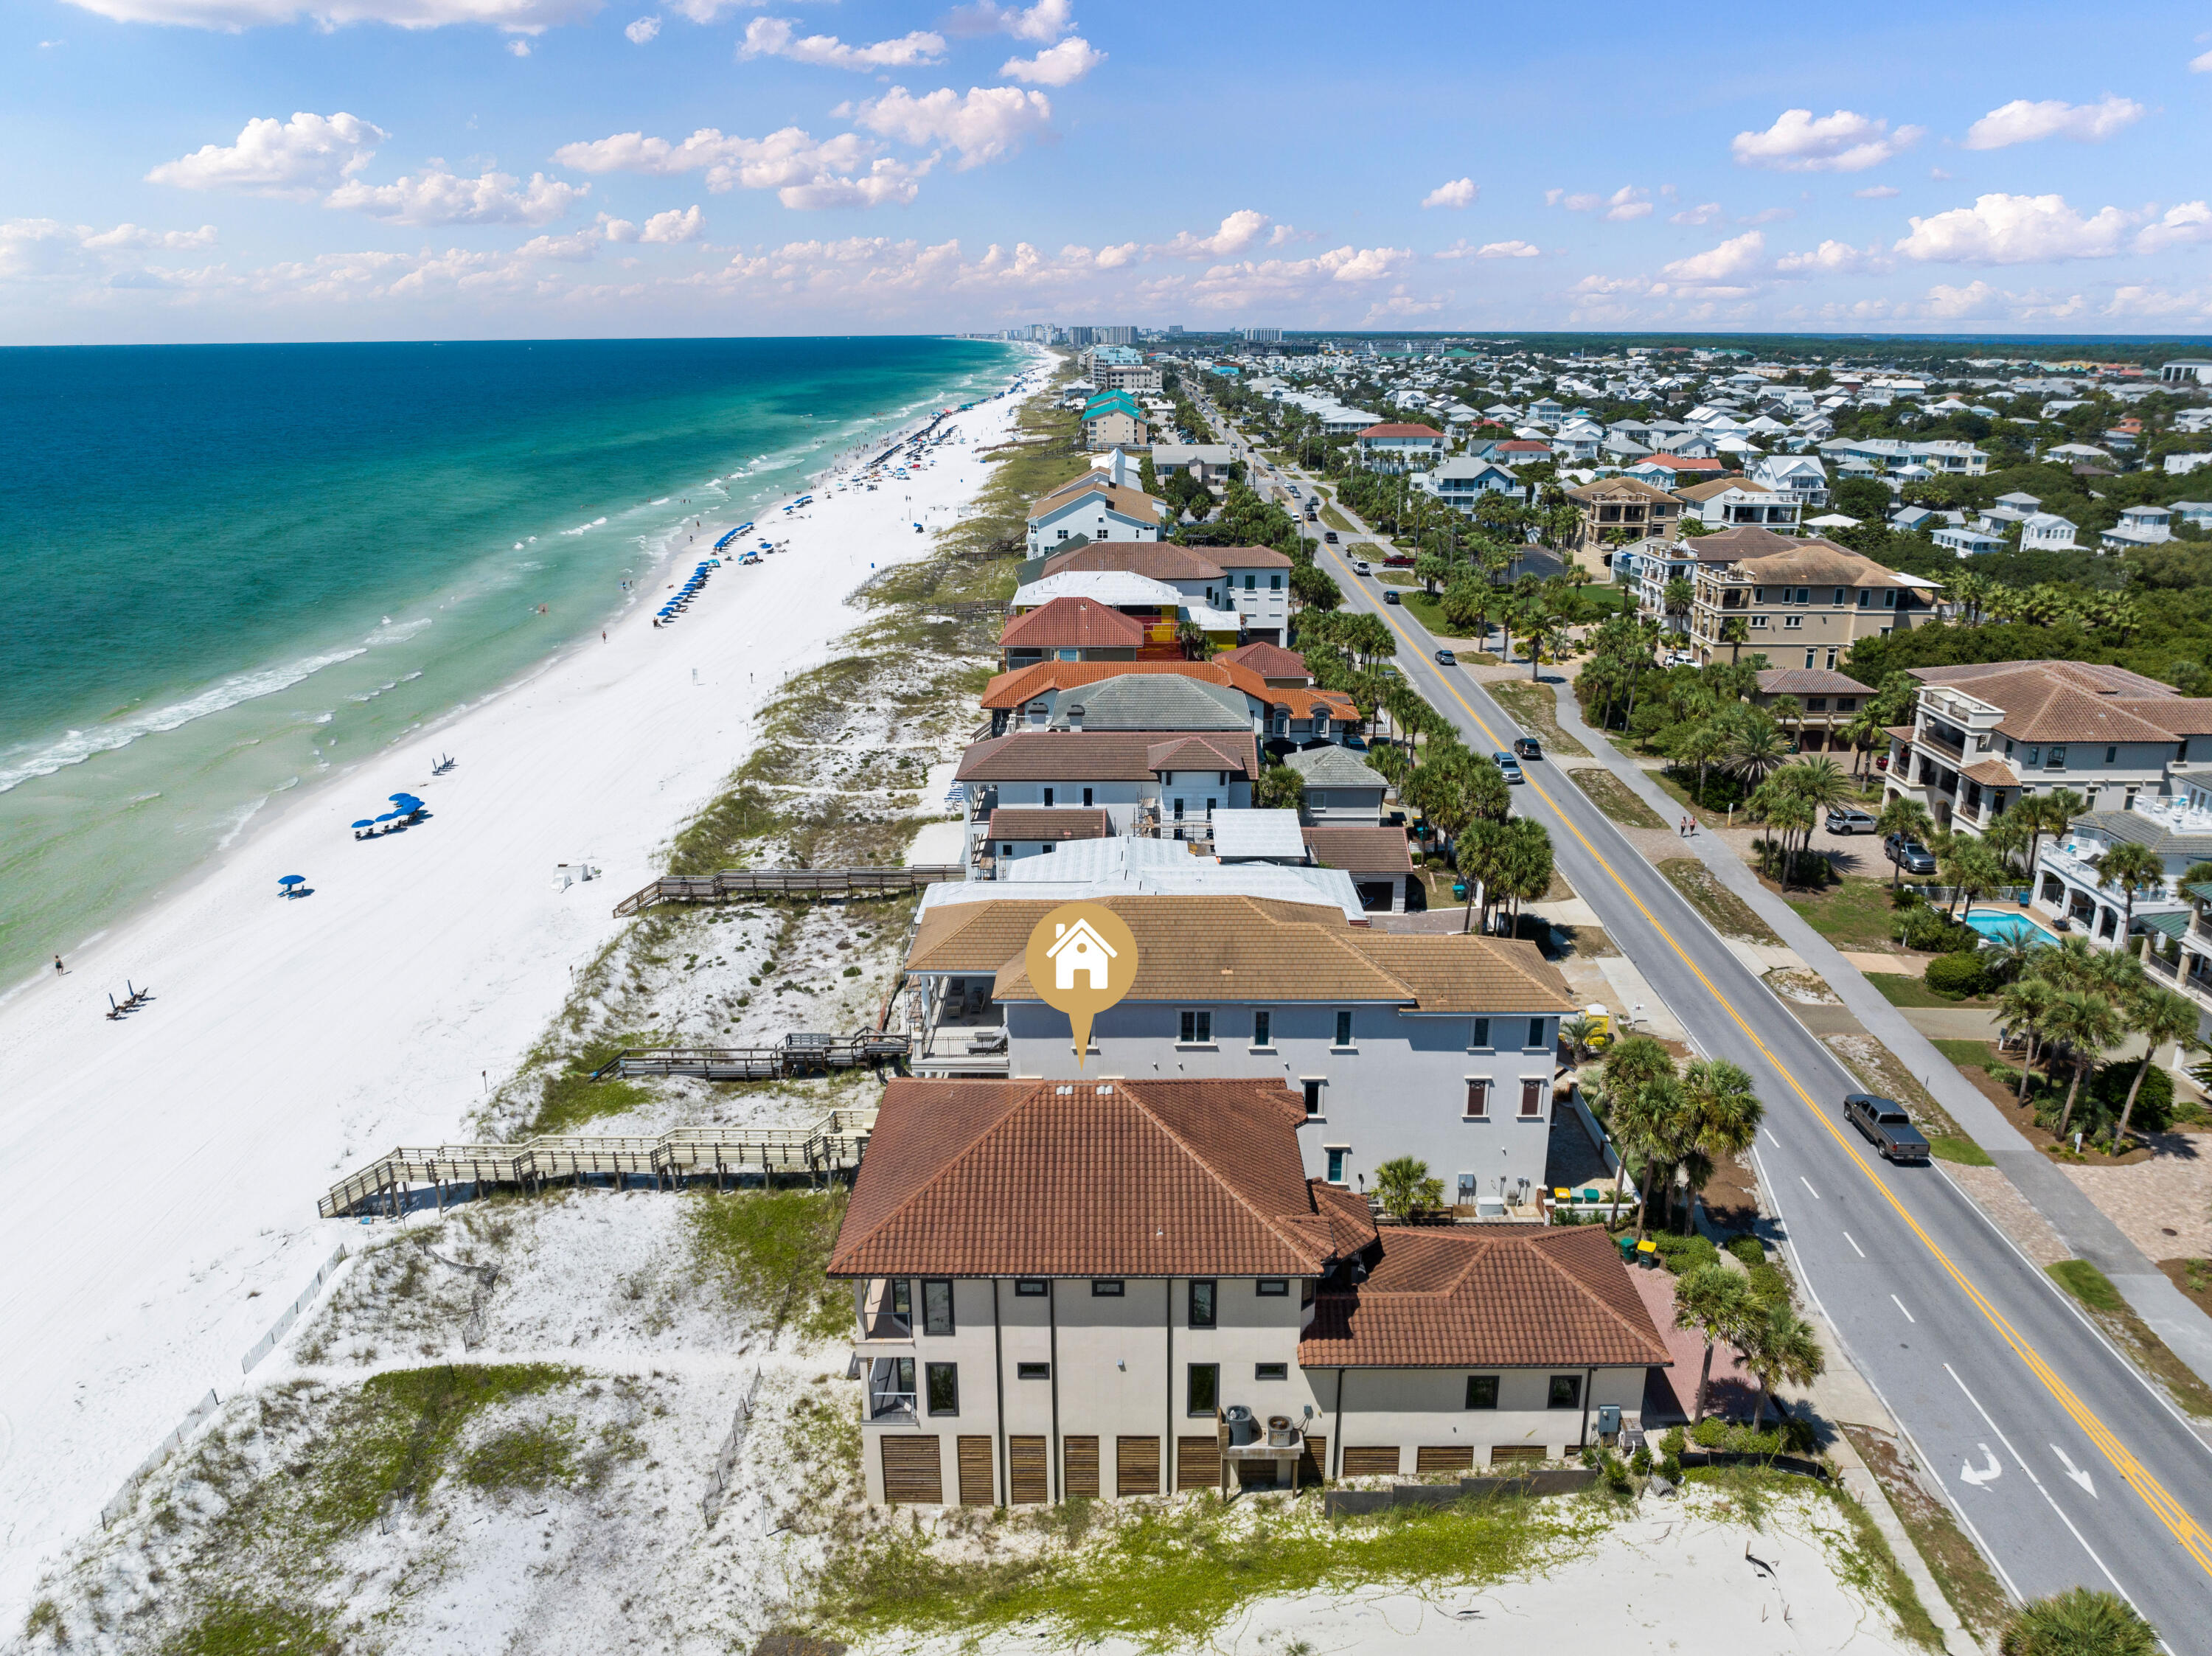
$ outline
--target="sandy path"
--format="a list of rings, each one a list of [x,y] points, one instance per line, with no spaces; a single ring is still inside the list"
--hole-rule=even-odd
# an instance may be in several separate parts
[[[453,724],[420,733],[289,805],[189,885],[72,958],[68,977],[40,984],[1,1008],[0,1147],[17,1177],[0,1218],[0,1313],[10,1335],[0,1356],[0,1620],[20,1619],[40,1563],[90,1522],[125,1474],[210,1386],[227,1397],[241,1385],[240,1360],[347,1229],[316,1217],[316,1199],[338,1174],[395,1144],[452,1137],[485,1084],[510,1068],[566,996],[572,971],[614,932],[611,905],[659,872],[655,851],[743,756],[756,734],[751,712],[789,672],[819,662],[855,616],[840,602],[879,564],[921,552],[915,518],[942,528],[984,480],[981,450],[1006,432],[1016,403],[1001,398],[956,417],[962,438],[910,483],[823,498],[802,517],[769,508],[762,526],[793,545],[757,568],[724,567],[678,626],[653,630],[649,604]],[[389,840],[356,844],[346,824],[403,789],[428,799],[434,819]],[[120,1026],[100,1016],[127,974],[159,997]],[[589,856],[605,881],[554,890],[555,865]],[[306,875],[314,895],[279,901],[277,876]],[[437,750],[462,761],[447,778],[428,773]]]

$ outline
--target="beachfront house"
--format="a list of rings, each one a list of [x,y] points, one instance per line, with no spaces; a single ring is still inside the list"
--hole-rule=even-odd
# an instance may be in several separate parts
[[[1054,600],[1007,621],[1000,640],[1004,666],[1011,671],[1048,660],[1068,662],[1133,662],[1142,654],[1181,655],[1172,640],[1157,645],[1152,641],[1152,626],[1090,597],[1073,596]]]
[[[1365,470],[1386,472],[1428,471],[1442,460],[1447,442],[1444,434],[1429,426],[1401,422],[1380,422],[1360,429],[1355,440],[1358,463]]]
[[[1105,470],[1094,470],[1043,495],[1030,506],[1027,523],[1028,555],[1037,558],[1064,543],[1080,537],[1092,542],[1157,542],[1170,516],[1167,504]]]
[[[1151,439],[1148,416],[1134,393],[1126,390],[1103,391],[1086,401],[1081,415],[1086,447],[1095,452],[1147,446]]]
[[[1116,834],[1137,833],[1172,839],[1204,840],[1212,810],[1249,805],[1251,785],[1260,768],[1256,744],[1249,730],[1215,730],[1196,731],[1020,729],[979,741],[967,749],[954,775],[968,790],[971,825],[980,832],[993,811],[1009,807],[1106,809]]]
[[[1357,739],[1364,724],[1348,694],[1264,680],[1252,668],[1231,659],[1233,651],[1206,663],[1183,659],[1138,661],[1127,664],[1047,660],[996,676],[987,687],[980,705],[991,719],[990,735],[1002,734],[1010,728],[1049,729],[1102,728],[1098,719],[1119,717],[1116,707],[1131,704],[1125,695],[1095,702],[1091,690],[1124,676],[1172,676],[1233,691],[1246,726],[1273,752],[1285,752],[1318,742],[1342,743]],[[1180,723],[1151,728],[1190,728]]]
[[[1024,584],[1066,573],[1125,573],[1161,583],[1179,593],[1183,603],[1212,610],[1234,610],[1244,638],[1279,642],[1287,628],[1290,558],[1267,547],[1185,547],[1172,542],[1115,543],[1085,546],[1073,551],[1048,555],[1021,567],[1017,578]]]
[[[1640,1427],[1649,1370],[1669,1362],[1664,1342],[1608,1239],[1596,1228],[1378,1228],[1364,1198],[1304,1174],[1300,1095],[1274,1079],[1202,1082],[1085,1077],[1072,1083],[894,1080],[887,1089],[828,1268],[853,1286],[866,1497],[876,1505],[1038,1506],[1071,1500],[1306,1485],[1328,1478],[1525,1468]]]
[[[1833,669],[1856,640],[1923,623],[1935,616],[1936,583],[1892,571],[1840,545],[1820,537],[1797,539],[1760,528],[1741,527],[1692,538],[1687,543],[1697,558],[1688,634],[1699,665],[1737,659],[1745,649],[1765,654],[1776,666]]]
[[[1532,1210],[1547,1167],[1558,1021],[1575,1012],[1565,980],[1531,943],[1479,935],[1384,932],[1370,927],[1355,895],[1351,915],[1332,903],[1238,895],[1133,894],[1100,899],[1132,929],[1140,959],[1126,998],[1097,1016],[1081,1077],[1143,1079],[1273,1078],[1297,1090],[1305,1107],[1300,1139],[1307,1174],[1358,1189],[1384,1161],[1410,1154],[1445,1181],[1448,1201],[1497,1218]],[[1060,900],[995,886],[966,888],[971,901],[925,902],[905,968],[918,990],[934,994],[939,980],[959,979],[1002,1016],[1012,1078],[1078,1079],[1066,1016],[1045,1005],[1028,980],[1022,955],[1030,929]]]
[[[1613,476],[1566,490],[1566,499],[1578,512],[1577,525],[1567,549],[1571,561],[1594,567],[1607,566],[1614,543],[1650,537],[1673,540],[1678,530],[1680,503],[1664,489],[1632,477]]]

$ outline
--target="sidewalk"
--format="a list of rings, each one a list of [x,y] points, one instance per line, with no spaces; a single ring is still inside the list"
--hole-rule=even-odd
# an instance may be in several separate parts
[[[1976,1141],[2076,1256],[2088,1261],[2110,1278],[2132,1307],[2191,1370],[2212,1384],[2212,1319],[2189,1300],[2064,1172],[2027,1143],[1995,1107],[1937,1051],[1905,1011],[1891,1004],[1838,949],[1759,882],[1738,852],[1715,836],[1702,834],[1680,842],[1764,920],[1839,998],[1861,1026],[1898,1056],[1966,1133]],[[1680,808],[1607,738],[1589,729],[1564,681],[1553,679],[1560,727],[1587,746],[1620,781],[1662,816]]]

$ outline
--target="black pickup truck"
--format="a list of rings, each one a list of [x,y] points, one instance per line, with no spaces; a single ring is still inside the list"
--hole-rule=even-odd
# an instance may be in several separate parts
[[[1901,1105],[1887,1098],[1865,1094],[1847,1095],[1843,1103],[1847,1119],[1891,1162],[1924,1162],[1929,1157],[1929,1145]]]

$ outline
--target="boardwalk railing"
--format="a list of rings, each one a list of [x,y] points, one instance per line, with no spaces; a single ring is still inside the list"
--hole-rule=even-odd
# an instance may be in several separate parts
[[[704,875],[663,877],[614,906],[613,915],[623,918],[663,901],[717,902],[744,895],[833,896],[873,895],[915,890],[934,883],[963,880],[963,865],[953,864],[887,868],[787,869],[728,870]]]
[[[787,1078],[902,1061],[908,1056],[911,1043],[906,1035],[866,1030],[847,1037],[790,1035],[781,1046],[732,1047],[660,1047],[623,1049],[593,1071],[590,1078],[596,1081],[608,1077],[686,1076],[716,1081]]]
[[[657,1188],[673,1188],[687,1180],[711,1176],[720,1185],[734,1175],[783,1174],[817,1176],[857,1168],[875,1119],[875,1111],[840,1109],[807,1128],[778,1129],[732,1125],[678,1129],[659,1136],[545,1136],[514,1144],[479,1143],[398,1149],[337,1184],[318,1204],[322,1217],[336,1217],[379,1210],[395,1215],[404,1209],[416,1186],[432,1189],[441,1207],[450,1187],[500,1186],[538,1189],[550,1179],[650,1176]]]

